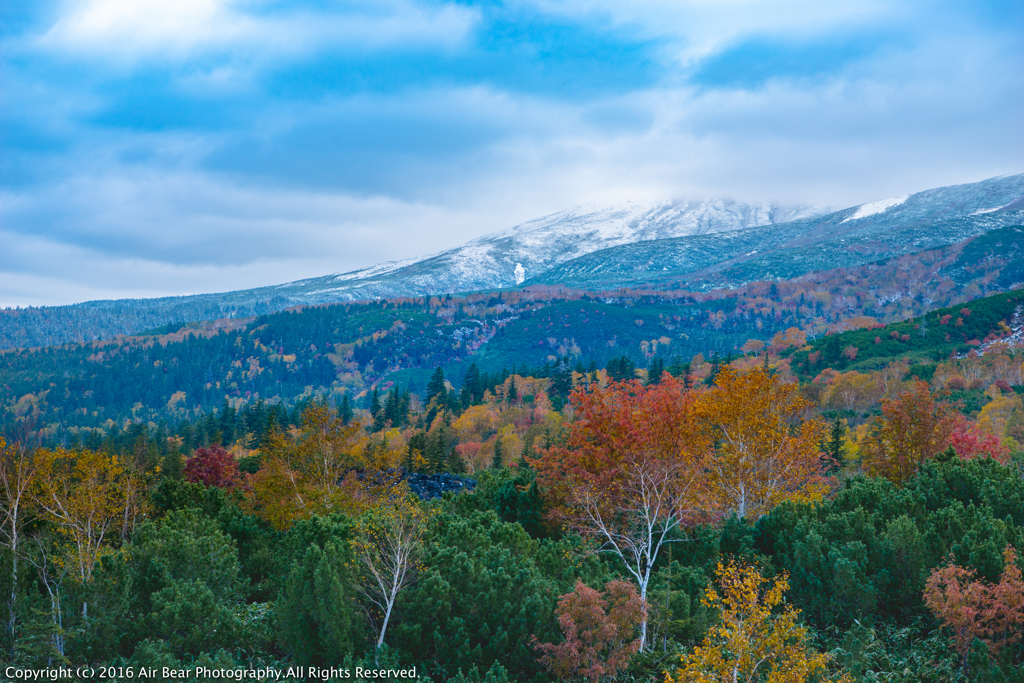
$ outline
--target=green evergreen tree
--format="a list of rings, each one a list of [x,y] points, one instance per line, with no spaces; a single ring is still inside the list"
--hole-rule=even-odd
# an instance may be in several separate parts
[[[606,368],[611,379],[618,381],[632,380],[635,376],[635,365],[628,356],[622,355],[621,357],[610,360]]]
[[[495,440],[494,448],[494,452],[491,465],[492,469],[498,470],[502,468],[502,453],[500,437]]]
[[[338,414],[344,425],[348,425],[353,417],[353,410],[347,392],[343,397],[338,408]]]
[[[647,385],[652,385],[660,383],[662,375],[665,371],[665,367],[663,359],[658,357],[653,359],[648,369]]]
[[[373,431],[378,432],[384,429],[386,422],[386,416],[381,403],[379,393],[375,386],[372,394],[371,401],[371,414],[373,418]]]
[[[443,471],[445,462],[448,454],[447,445],[447,436],[445,426],[441,425],[436,431],[429,445],[427,453],[427,468],[428,474],[436,474]]]
[[[371,397],[370,410],[371,414],[374,415],[381,411],[381,404],[379,394],[377,387],[374,387]]]
[[[712,359],[711,366],[711,370],[708,378],[705,383],[709,386],[713,386],[717,377],[718,372],[720,367],[720,359],[716,356]]]
[[[454,445],[448,450],[448,457],[446,463],[446,470],[453,474],[464,474],[466,471],[465,463]]]
[[[846,452],[846,448],[844,439],[846,428],[841,419],[837,418],[832,424],[827,439],[822,445],[822,449],[831,461],[828,468],[833,471],[838,470],[842,465]]]
[[[435,397],[439,397],[438,403],[444,404],[446,397],[445,375],[442,368],[438,367],[432,375],[428,384],[425,399],[425,403],[429,404]]]
[[[230,405],[226,397],[219,415],[219,423],[221,435],[221,445],[227,447],[234,443],[236,436],[236,412]]]
[[[177,481],[182,479],[183,469],[183,459],[179,448],[175,443],[163,458],[161,469],[161,476],[165,479],[173,480]]]
[[[467,370],[463,383],[463,388],[469,392],[470,400],[467,406],[478,401],[482,400],[483,393],[482,378],[479,368],[476,363],[472,363]]]
[[[524,471],[530,468],[529,462],[527,460],[528,455],[532,455],[531,451],[532,449],[532,440],[527,440],[523,445],[518,459],[516,464],[519,469]]]
[[[416,471],[416,464],[414,458],[414,453],[419,452],[421,456],[425,456],[428,446],[428,434],[423,431],[418,431],[411,436],[407,448],[407,452],[403,462],[403,466],[406,472],[410,473]]]
[[[510,382],[509,386],[508,395],[507,397],[510,404],[516,402],[518,398],[518,392],[514,378]]]

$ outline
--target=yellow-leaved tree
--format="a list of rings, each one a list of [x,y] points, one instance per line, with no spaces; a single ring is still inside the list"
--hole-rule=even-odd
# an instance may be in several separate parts
[[[31,519],[30,496],[36,477],[37,463],[32,451],[20,444],[7,444],[4,438],[0,436],[0,535],[9,551],[11,565],[10,578],[11,591],[8,598],[8,637],[12,645],[12,657],[16,633],[17,603],[19,592],[18,568],[21,550],[20,545],[26,524]]]
[[[53,524],[64,541],[64,551],[58,561],[67,564],[76,580],[84,584],[91,580],[94,567],[101,556],[113,550],[113,542],[119,536],[123,541],[133,529],[136,518],[145,508],[145,481],[132,464],[118,455],[88,450],[56,449],[39,449],[35,456],[37,469],[33,490],[33,500],[42,517]],[[88,617],[88,603],[83,603],[83,619]]]
[[[355,470],[367,466],[363,456],[362,427],[358,424],[345,424],[335,411],[324,404],[314,403],[303,412],[301,428],[292,433],[272,433],[263,449],[264,464],[250,482],[250,502],[255,510],[276,528],[285,529],[299,519],[339,512],[352,512],[361,509],[358,501],[367,487],[357,484]]]
[[[815,651],[809,644],[807,629],[798,623],[799,610],[783,603],[789,580],[784,575],[773,581],[766,580],[755,567],[732,560],[727,564],[718,563],[716,574],[721,593],[713,587],[708,588],[701,604],[720,612],[720,622],[710,628],[702,644],[682,658],[682,665],[674,675],[667,674],[665,683],[804,683],[811,680],[847,683],[851,680],[845,674],[837,679],[828,677],[827,667],[829,656]]]
[[[405,484],[394,488],[378,507],[363,514],[357,522],[352,546],[361,563],[362,573],[359,589],[366,599],[367,616],[377,633],[375,648],[375,662],[380,648],[384,643],[388,626],[393,616],[395,602],[400,592],[414,581],[417,572],[424,539],[431,516],[429,510],[411,497]]]
[[[715,445],[714,454],[706,461],[708,502],[720,515],[734,512],[740,517],[759,518],[785,500],[808,501],[820,499],[827,490],[827,483],[822,474],[824,465],[819,447],[825,433],[825,424],[817,419],[809,419],[807,414],[812,404],[800,396],[796,385],[787,383],[760,367],[741,374],[725,366],[717,374],[714,389],[702,394],[697,401],[696,412],[701,421],[710,427]]]

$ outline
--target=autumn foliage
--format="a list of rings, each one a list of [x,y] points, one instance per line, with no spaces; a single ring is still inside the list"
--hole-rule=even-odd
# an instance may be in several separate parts
[[[823,421],[809,418],[810,403],[799,396],[797,385],[784,382],[759,367],[742,374],[724,367],[716,378],[715,387],[697,399],[695,415],[705,430],[711,434],[716,445],[713,457],[706,460],[707,486],[707,505],[720,516],[734,511],[740,517],[759,518],[784,500],[819,500],[827,489],[822,475],[823,467],[819,446],[826,432]]]
[[[212,446],[207,448],[199,448],[192,457],[187,460],[183,469],[183,476],[188,482],[223,488],[229,488],[236,484],[239,478],[239,471],[237,462],[232,454],[219,446]]]
[[[622,560],[639,587],[641,600],[646,598],[653,567],[662,546],[678,526],[695,523],[702,516],[701,503],[704,497],[704,463],[711,446],[708,432],[696,419],[694,409],[697,392],[687,391],[683,383],[667,376],[660,384],[644,387],[638,381],[612,382],[606,387],[592,385],[590,390],[577,390],[573,395],[576,418],[569,428],[565,446],[550,449],[542,458],[532,461],[553,505],[553,516]],[[646,644],[646,618],[641,622],[640,647]]]
[[[999,438],[991,434],[986,433],[976,424],[970,422],[962,416],[957,416],[955,425],[949,438],[949,442],[958,456],[964,459],[971,459],[981,457],[989,457],[1005,464],[1009,459],[1009,448],[1002,444]]]
[[[33,491],[33,500],[42,518],[54,524],[65,540],[76,576],[82,582],[88,581],[98,560],[112,549],[114,541],[127,539],[133,529],[136,518],[146,505],[144,481],[131,463],[116,455],[88,450],[79,451],[57,448],[39,450],[36,455],[38,468]]]
[[[718,563],[716,575],[720,591],[710,586],[702,599],[702,605],[720,611],[720,622],[710,628],[702,644],[682,658],[682,665],[675,676],[667,676],[666,683],[730,683],[764,681],[775,683],[800,683],[824,680],[829,657],[810,648],[808,630],[798,623],[799,610],[784,604],[784,594],[790,588],[785,574],[773,581],[763,578],[756,567],[732,560],[725,564]]]
[[[1020,641],[1024,636],[1024,582],[1015,551],[1010,545],[1004,551],[1004,568],[998,583],[990,585],[978,580],[974,571],[951,563],[932,572],[927,581],[924,596],[925,603],[950,632],[952,641],[965,666],[972,642],[977,638],[986,645],[991,654],[996,655],[1003,647]]]
[[[945,450],[957,424],[955,409],[947,404],[936,400],[926,382],[916,381],[910,390],[893,399],[883,399],[882,404],[882,416],[874,420],[869,433],[862,446],[864,470],[871,475],[884,477],[898,484],[904,482],[916,473],[923,461]]]
[[[579,524],[585,531],[594,519],[609,519],[648,495],[647,486],[655,486],[663,492],[659,509],[663,515],[694,519],[698,514],[698,501],[702,498],[698,474],[711,444],[709,435],[695,419],[696,392],[688,391],[679,380],[668,378],[660,384],[644,387],[639,381],[613,382],[606,387],[592,385],[591,390],[578,390],[572,394],[575,420],[569,425],[565,446],[553,448],[541,458],[533,462],[555,505],[556,513],[565,521]]]
[[[360,503],[369,487],[360,485],[356,478],[355,469],[366,464],[362,455],[360,435],[361,427],[356,424],[345,425],[340,417],[326,406],[315,404],[304,410],[302,428],[292,433],[276,433],[270,436],[265,450],[263,467],[251,480],[250,506],[277,529],[286,529],[297,520],[337,512],[351,512],[363,509]]]
[[[627,666],[630,659],[641,647],[636,630],[646,614],[646,606],[631,583],[616,580],[608,583],[603,594],[577,580],[574,591],[561,597],[556,612],[564,641],[560,643],[535,643],[534,647],[543,654],[539,661],[559,680],[596,682],[613,677]]]

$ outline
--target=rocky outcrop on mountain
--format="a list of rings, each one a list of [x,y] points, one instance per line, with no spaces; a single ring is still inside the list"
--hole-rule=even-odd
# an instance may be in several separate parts
[[[445,492],[455,492],[472,491],[476,486],[476,481],[467,477],[461,477],[447,473],[443,473],[431,475],[413,473],[406,476],[406,480],[411,491],[423,500],[430,500],[442,497]]]

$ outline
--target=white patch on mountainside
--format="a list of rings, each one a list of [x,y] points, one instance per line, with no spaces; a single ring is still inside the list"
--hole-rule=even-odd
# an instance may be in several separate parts
[[[335,281],[341,282],[383,275],[396,271],[406,266],[423,259],[418,257],[397,261],[391,261],[385,262],[363,269],[336,274],[332,276]]]
[[[367,268],[283,285],[305,301],[348,300],[386,296],[414,296],[426,293],[468,291],[521,284],[527,273],[537,274],[569,260],[606,248],[641,241],[734,231],[745,228],[780,223],[829,212],[826,207],[783,207],[767,203],[747,203],[726,199],[698,201],[662,201],[646,203],[629,202],[612,206],[579,206],[482,236],[456,248],[413,259],[383,263]]]
[[[17,311],[0,317],[0,348],[59,344],[135,333],[175,322],[258,315],[295,306],[490,290],[534,282],[602,287],[607,272],[639,273],[647,267],[687,274],[699,272],[734,257],[765,259],[765,264],[749,271],[749,276],[769,280],[780,268],[793,270],[792,254],[802,254],[798,272],[835,268],[854,243],[876,248],[878,241],[895,240],[886,254],[908,253],[961,242],[989,230],[1020,223],[1024,205],[1024,174],[1014,174],[972,183],[942,187],[833,212],[825,207],[782,207],[762,202],[740,202],[732,200],[672,201],[577,207],[483,236],[461,247],[418,258],[380,263],[369,268],[247,290],[156,299],[97,301],[40,310],[30,316]],[[646,266],[637,268],[636,254],[642,254]],[[562,265],[584,255],[583,263]],[[726,285],[708,279],[708,287]],[[678,238],[662,244],[650,243],[667,238]],[[855,222],[876,215],[871,221]]]
[[[842,221],[844,223],[853,220],[857,220],[881,213],[893,207],[903,204],[911,195],[904,195],[902,196],[881,200],[864,204],[858,207],[855,213]]]
[[[994,208],[980,209],[970,214],[971,216],[992,213],[1003,210],[1012,209],[1020,210],[1021,199],[1018,199],[1013,202],[1000,206]]]

